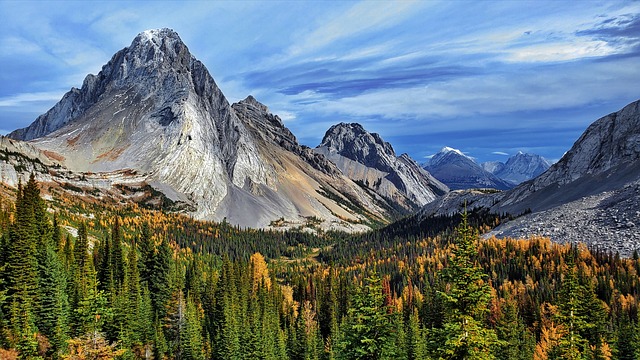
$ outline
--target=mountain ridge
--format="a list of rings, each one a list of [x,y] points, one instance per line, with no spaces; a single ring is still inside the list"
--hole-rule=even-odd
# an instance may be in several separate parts
[[[189,204],[195,218],[221,221],[225,219],[234,224],[251,227],[269,227],[274,220],[283,219],[292,226],[306,223],[309,216],[320,219],[324,227],[358,231],[366,229],[368,221],[383,221],[388,215],[386,208],[374,194],[370,194],[345,176],[325,158],[300,144],[277,116],[269,113],[268,108],[251,96],[236,104],[229,103],[204,65],[191,54],[176,32],[168,28],[141,32],[132,42],[130,46],[118,51],[97,75],[87,75],[81,89],[72,89],[50,110],[36,119],[29,127],[14,131],[10,136],[20,139],[29,139],[31,144],[62,161],[71,171],[98,173],[130,169],[171,200]]]

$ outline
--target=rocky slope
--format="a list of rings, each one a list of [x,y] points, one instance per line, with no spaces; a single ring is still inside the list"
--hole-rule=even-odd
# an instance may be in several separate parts
[[[371,189],[393,203],[400,204],[407,211],[415,210],[420,206],[430,202],[448,191],[447,187],[422,168],[406,154],[396,156],[394,149],[376,133],[370,133],[357,123],[341,123],[331,127],[325,134],[321,143],[314,151],[323,155],[332,161],[348,177]]]
[[[481,164],[483,169],[493,174],[499,178],[508,182],[514,185],[516,185],[536,177],[546,171],[550,166],[549,162],[540,155],[525,153],[520,151],[509,158],[506,163],[498,162],[487,162]]]
[[[511,188],[512,184],[500,179],[494,175],[485,170],[472,159],[465,155],[459,150],[448,147],[444,147],[441,151],[434,155],[423,167],[436,178],[453,190],[477,188],[490,188],[502,190]]]
[[[188,204],[197,218],[227,221],[244,226],[265,227],[278,218],[294,224],[304,223],[310,217],[318,218],[326,228],[363,229],[361,223],[373,219],[384,219],[386,214],[375,198],[343,175],[329,162],[299,145],[293,136],[274,115],[269,114],[265,106],[250,98],[234,106],[229,103],[203,64],[192,56],[177,34],[169,29],[146,31],[138,35],[128,47],[116,53],[97,75],[88,75],[81,89],[73,89],[57,104],[28,127],[9,134],[13,138],[27,140],[75,172],[114,172],[129,169],[143,177],[145,182],[174,202]]]
[[[427,216],[458,211],[466,200],[468,208],[481,207],[488,208],[495,212],[508,212],[512,214],[518,214],[530,209],[533,213],[503,225],[495,230],[498,235],[522,235],[545,234],[557,241],[583,241],[589,244],[608,247],[626,254],[640,246],[636,226],[640,224],[640,219],[636,209],[640,208],[640,195],[638,191],[640,182],[640,101],[636,101],[616,112],[603,117],[591,124],[565,155],[541,175],[506,192],[490,194],[465,192],[454,192],[422,208],[419,216]]]

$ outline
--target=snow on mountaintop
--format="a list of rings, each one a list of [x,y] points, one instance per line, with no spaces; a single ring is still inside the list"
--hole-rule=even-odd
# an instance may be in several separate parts
[[[458,154],[462,156],[469,157],[460,151],[460,150],[446,146],[440,150],[440,153],[444,153],[453,152]]]

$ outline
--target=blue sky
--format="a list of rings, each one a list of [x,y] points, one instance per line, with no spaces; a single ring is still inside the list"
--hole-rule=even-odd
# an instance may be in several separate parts
[[[557,161],[591,122],[640,98],[640,1],[328,1],[216,1],[135,1],[0,1],[0,134],[25,126],[56,103],[70,87],[80,87],[87,73],[96,74],[115,52],[129,45],[137,33],[147,29],[165,27],[176,29],[193,54],[205,64],[231,103],[252,94],[280,116],[302,143],[315,148],[330,125],[340,122],[359,122],[391,143],[398,154],[406,152],[420,162],[444,146],[456,147],[479,161],[503,160],[520,150],[537,153]]]

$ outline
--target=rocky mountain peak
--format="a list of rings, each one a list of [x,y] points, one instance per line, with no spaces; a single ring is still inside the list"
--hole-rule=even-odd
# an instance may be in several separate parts
[[[416,205],[422,205],[434,200],[437,196],[447,192],[448,188],[433,177],[406,154],[397,157],[391,145],[383,140],[379,134],[367,132],[362,125],[355,123],[340,123],[331,127],[326,133],[321,144],[314,150],[330,159],[350,178],[374,189],[380,194],[389,199],[393,199],[409,210]]]
[[[245,98],[245,99],[240,101],[239,104],[244,104],[242,105],[250,106],[255,108],[259,111],[264,113],[268,113],[269,111],[268,107],[262,103],[257,100],[256,98],[251,95],[250,95]]]
[[[549,162],[540,155],[527,153],[519,151],[517,153],[509,158],[506,163],[498,162],[487,162],[482,164],[483,168],[500,178],[513,184],[518,184],[536,177],[546,171],[550,166]]]
[[[208,102],[211,108],[229,107],[228,103],[203,64],[194,58],[175,31],[166,29],[148,30],[137,35],[130,45],[114,54],[97,75],[87,75],[80,89],[73,88],[65,94],[62,100],[46,113],[38,117],[29,127],[12,132],[9,136],[21,140],[33,140],[52,133],[69,123],[84,117],[87,111],[102,99],[115,98],[111,106],[115,117],[119,110],[133,105],[151,102],[155,104],[154,108],[145,109],[146,112],[153,112],[152,119],[164,127],[182,117],[184,109],[180,104],[185,102],[191,93],[196,93],[200,100]],[[109,121],[102,116],[101,121]]]
[[[458,163],[467,164],[464,166],[473,166],[473,163],[477,165],[473,159],[466,155],[461,151],[457,149],[445,146],[439,152],[432,156],[430,160],[425,165],[425,167],[431,167],[446,163]]]
[[[459,155],[467,157],[466,155],[459,150],[457,149],[446,146],[444,146],[439,152],[444,154],[452,152]]]
[[[393,147],[382,139],[378,133],[371,133],[366,130],[359,123],[340,123],[331,127],[325,134],[319,147],[325,147],[334,150],[339,154],[370,167],[377,168],[384,171],[388,170],[388,164],[381,160],[386,157],[396,157]]]

